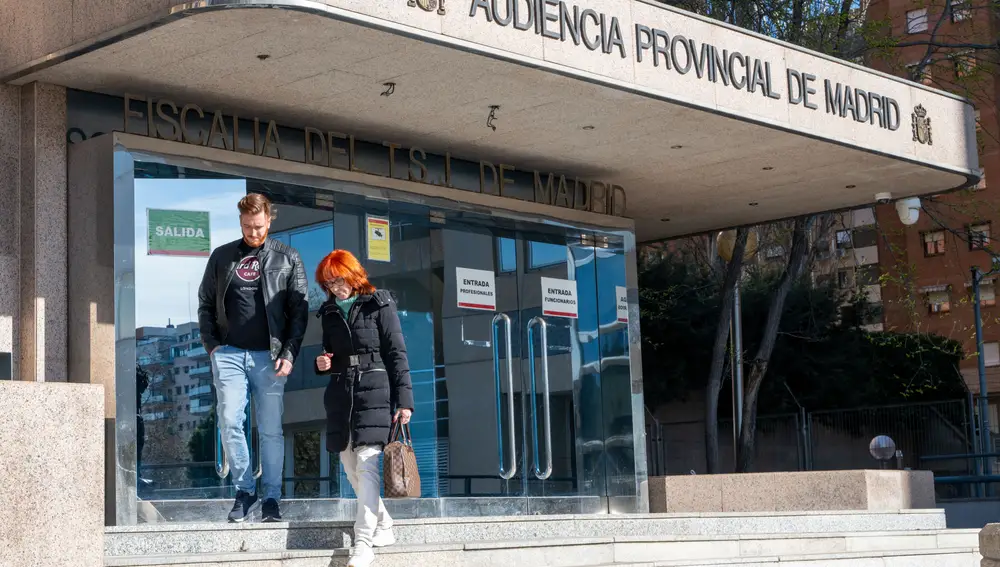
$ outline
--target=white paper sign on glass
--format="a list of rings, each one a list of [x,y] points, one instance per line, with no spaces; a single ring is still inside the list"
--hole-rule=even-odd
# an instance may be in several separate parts
[[[571,280],[557,279],[541,277],[543,315],[548,316],[568,318],[578,319],[578,302],[576,281]]]
[[[617,321],[620,323],[628,323],[629,319],[628,312],[628,301],[626,288],[622,286],[616,286],[617,308]]]
[[[496,293],[494,272],[486,270],[480,270],[456,267],[457,299],[458,308],[487,311],[496,311]]]

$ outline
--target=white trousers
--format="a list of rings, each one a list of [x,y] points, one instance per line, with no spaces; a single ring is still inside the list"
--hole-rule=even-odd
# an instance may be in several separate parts
[[[386,509],[380,494],[381,490],[381,477],[379,467],[379,456],[382,450],[377,446],[360,446],[356,449],[352,449],[350,440],[347,447],[340,455],[347,477],[357,496],[357,514],[354,529],[354,542],[371,545],[376,528],[383,530],[391,528],[393,521]]]

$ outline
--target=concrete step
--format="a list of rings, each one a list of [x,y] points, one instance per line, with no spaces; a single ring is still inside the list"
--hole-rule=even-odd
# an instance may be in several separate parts
[[[378,551],[376,566],[385,567],[518,567],[526,565],[542,565],[550,567],[712,567],[726,565],[749,567],[978,567],[981,558],[976,548],[964,548],[795,554],[791,555],[764,555],[749,557],[708,558],[687,556],[697,554],[693,548],[668,554],[666,550],[628,549],[642,544],[635,542],[620,544],[597,539],[529,542],[395,546]],[[304,551],[129,557],[108,558],[104,564],[109,567],[345,567],[348,559],[348,550],[310,550]]]
[[[831,534],[889,532],[915,532],[944,529],[946,525],[944,510],[905,510],[897,512],[778,512],[747,514],[737,513],[550,516],[526,516],[482,518],[433,518],[396,521],[395,529],[398,543],[405,545],[547,540],[573,538],[720,536],[728,538],[758,534]],[[107,557],[184,554],[266,552],[294,550],[335,549],[350,547],[353,529],[348,522],[287,522],[279,523],[219,524],[144,524],[126,527],[111,527],[106,530],[105,545]]]
[[[818,560],[834,561],[855,560],[851,565],[884,567],[883,557],[910,557],[914,563],[892,563],[901,566],[972,567],[973,556],[977,557],[978,530],[930,530],[909,532],[875,532],[832,534],[766,534],[735,536],[633,536],[482,542],[397,545],[379,550],[378,567],[414,567],[447,565],[457,567],[507,567],[526,565],[545,565],[553,567],[579,567],[609,565],[717,565],[737,563],[756,566],[789,561],[803,561],[805,565],[819,565]],[[106,567],[192,566],[317,567],[335,567],[346,564],[348,549],[321,549],[211,554],[159,554],[107,557]],[[939,558],[936,563],[926,558]]]

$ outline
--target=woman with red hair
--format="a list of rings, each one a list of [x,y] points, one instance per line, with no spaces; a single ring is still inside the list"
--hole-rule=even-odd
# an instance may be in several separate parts
[[[324,353],[315,360],[317,373],[332,376],[323,397],[327,418],[327,449],[332,452],[339,452],[349,480],[358,496],[358,508],[355,526],[355,547],[348,567],[369,567],[374,561],[373,547],[381,547],[395,543],[391,519],[380,496],[381,479],[377,458],[389,440],[392,423],[409,423],[414,404],[406,350],[395,302],[388,291],[375,289],[368,280],[366,271],[350,252],[336,249],[321,261],[316,272],[316,280],[329,295],[317,315],[322,321]]]

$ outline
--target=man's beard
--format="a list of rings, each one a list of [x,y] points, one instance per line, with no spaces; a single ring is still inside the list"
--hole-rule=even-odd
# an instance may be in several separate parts
[[[255,239],[251,237],[244,235],[244,240],[247,244],[253,248],[259,247],[263,245],[268,235],[268,232],[265,232],[259,239]]]

